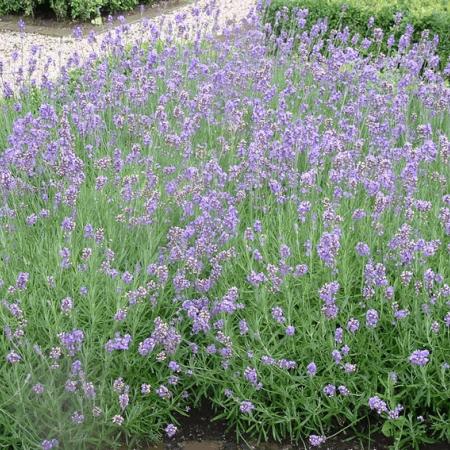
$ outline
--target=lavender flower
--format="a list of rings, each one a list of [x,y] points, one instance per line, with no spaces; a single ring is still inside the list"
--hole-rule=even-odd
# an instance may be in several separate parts
[[[33,392],[39,395],[43,393],[45,389],[43,385],[40,383],[36,383],[32,388]]]
[[[317,372],[317,367],[315,363],[314,362],[310,362],[307,367],[307,371],[308,375],[313,376],[315,376]]]
[[[394,409],[389,411],[388,414],[389,419],[391,420],[395,420],[399,418],[401,412],[404,409],[402,405],[397,405]]]
[[[226,389],[224,390],[224,394],[227,398],[231,398],[233,395],[233,391],[230,389]]]
[[[126,393],[124,393],[119,395],[119,404],[121,409],[123,410],[128,406],[129,402],[129,395]]]
[[[366,326],[369,328],[375,328],[378,322],[379,318],[378,313],[377,311],[373,309],[369,309],[366,314]]]
[[[42,450],[50,450],[59,446],[59,442],[57,439],[53,438],[53,439],[41,441],[43,442],[41,444]]]
[[[81,349],[81,345],[84,339],[84,333],[82,330],[78,330],[74,329],[73,331],[60,333],[58,334],[61,344],[65,347],[68,352],[69,356],[74,356]]]
[[[65,314],[69,314],[73,308],[73,300],[69,297],[67,297],[62,300],[61,301],[60,307],[62,312]]]
[[[245,414],[250,414],[255,408],[252,402],[248,401],[242,401],[240,405],[240,411]]]
[[[328,397],[332,397],[335,396],[336,392],[336,387],[333,385],[331,384],[327,384],[323,389],[324,394],[328,396]]]
[[[20,355],[13,351],[10,351],[6,356],[6,361],[11,364],[15,364],[21,361],[22,359],[22,357]]]
[[[323,436],[319,436],[313,434],[309,436],[309,441],[310,445],[314,447],[318,447],[324,443],[326,442],[326,437],[322,435]]]
[[[429,357],[430,353],[428,350],[416,350],[411,354],[409,358],[409,362],[413,365],[421,366],[425,366],[429,361]]]
[[[291,325],[290,325],[286,327],[285,332],[287,336],[293,336],[295,333],[295,327]]]
[[[176,426],[172,424],[168,424],[165,429],[165,431],[168,437],[171,438],[175,435],[177,431],[177,427]]]
[[[175,361],[170,361],[168,365],[168,367],[171,371],[176,372],[180,372],[181,368],[179,364]]]
[[[368,403],[371,410],[375,410],[378,414],[381,414],[388,411],[388,409],[386,403],[377,396],[375,396],[370,398]]]
[[[361,256],[369,256],[370,254],[370,250],[369,246],[365,243],[363,242],[359,242],[356,246],[355,248],[358,255]]]
[[[78,425],[83,423],[85,418],[84,419],[84,415],[81,412],[77,411],[76,411],[72,414],[71,418],[72,422]]]
[[[113,383],[113,390],[117,393],[121,394],[125,390],[127,385],[125,383],[122,377],[118,377],[120,378],[115,379]]]
[[[323,234],[317,246],[317,252],[321,260],[329,267],[334,267],[336,264],[336,259],[338,252],[340,248],[340,243],[341,231],[338,227],[330,233],[327,232]]]
[[[301,277],[307,274],[308,272],[308,266],[305,264],[300,264],[294,267],[293,274],[295,277]]]
[[[76,391],[77,389],[77,381],[68,379],[65,383],[65,390],[72,393]]]
[[[338,390],[339,394],[343,396],[347,396],[350,395],[350,392],[346,386],[342,385],[340,385],[339,387],[338,385]]]
[[[123,336],[122,336],[118,333],[116,333],[115,338],[112,339],[108,341],[105,345],[105,349],[106,351],[111,353],[112,351],[119,350],[128,350],[130,344],[132,340],[131,335],[127,334]]]
[[[120,426],[123,424],[124,420],[124,418],[120,415],[114,415],[112,419],[113,424]]]
[[[337,350],[333,350],[332,353],[332,357],[335,363],[335,364],[339,364],[342,360],[342,354]]]
[[[255,369],[250,367],[247,367],[244,372],[244,377],[252,384],[256,386],[258,383],[257,373]]]
[[[83,382],[82,387],[85,397],[89,399],[94,399],[96,396],[96,392],[93,383],[89,382]]]
[[[126,310],[128,309],[119,309],[116,313],[113,320],[120,321],[118,322],[123,321],[126,319],[128,311]]]
[[[247,322],[243,319],[239,321],[239,330],[241,335],[246,335],[248,333],[249,329]]]
[[[71,374],[75,376],[78,375],[80,375],[82,371],[82,364],[80,360],[76,360],[72,363],[71,368]]]
[[[75,227],[75,223],[71,217],[65,217],[62,222],[61,224],[61,228],[62,228],[64,232],[70,233],[74,231]]]
[[[356,319],[352,318],[348,321],[347,326],[347,330],[352,333],[355,333],[359,328],[359,321]]]
[[[277,307],[272,308],[272,317],[279,323],[284,323],[286,319],[285,319],[283,311],[281,307],[277,306]]]
[[[171,397],[171,393],[167,387],[163,385],[160,385],[156,390],[157,395],[162,398],[167,399]]]
[[[17,277],[15,287],[20,290],[25,290],[29,279],[29,273],[24,272],[20,272]]]

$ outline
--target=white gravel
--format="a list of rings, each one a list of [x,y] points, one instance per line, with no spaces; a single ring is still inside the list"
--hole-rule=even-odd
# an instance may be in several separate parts
[[[95,42],[86,38],[77,41],[73,36],[56,37],[39,34],[23,33],[8,31],[0,32],[0,96],[3,96],[3,89],[6,84],[15,91],[24,79],[27,83],[33,81],[40,85],[43,74],[53,81],[58,75],[62,67],[76,54],[82,60],[92,53],[101,54],[102,35],[114,29],[114,24],[111,28],[95,34]],[[176,15],[187,14],[186,24],[190,28],[186,31],[191,37],[193,32],[197,30],[210,31],[213,23],[210,16],[211,10],[220,10],[217,20],[219,29],[230,21],[239,22],[243,20],[256,5],[257,0],[196,0],[186,6],[182,6],[168,13],[163,13],[152,19],[144,19],[127,25],[126,41],[130,43],[143,38],[150,33],[151,24],[156,24],[162,32],[160,38],[164,39],[175,34],[169,30],[175,22]],[[196,17],[191,14],[194,7],[200,8],[200,15]]]

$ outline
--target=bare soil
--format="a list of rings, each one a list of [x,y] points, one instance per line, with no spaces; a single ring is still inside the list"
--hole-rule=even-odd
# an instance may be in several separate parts
[[[226,422],[222,421],[213,421],[214,413],[209,405],[205,402],[187,417],[179,417],[178,433],[173,439],[167,439],[162,443],[154,446],[138,447],[143,450],[257,450],[310,450],[310,446],[306,442],[294,445],[288,442],[280,443],[257,443],[247,439],[243,442],[237,442],[234,432],[228,429]],[[343,433],[337,438],[328,440],[318,450],[387,450],[392,442],[383,436],[376,436],[375,439],[368,440],[361,431],[361,437]],[[423,446],[420,450],[450,450],[450,443]],[[123,450],[129,450],[125,446]]]

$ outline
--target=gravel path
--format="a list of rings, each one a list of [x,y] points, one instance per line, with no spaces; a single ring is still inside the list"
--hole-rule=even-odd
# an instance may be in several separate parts
[[[114,27],[121,26],[117,22],[110,26],[109,30],[91,34],[91,38],[76,39],[72,36],[56,37],[38,34],[14,32],[10,31],[0,32],[0,96],[9,90],[16,90],[23,80],[40,84],[43,80],[43,76],[53,81],[58,75],[62,67],[74,60],[83,60],[93,53],[98,55],[105,51],[102,36],[109,32],[114,33]],[[151,19],[145,19],[126,25],[125,39],[128,44],[146,37],[156,25],[161,32],[162,39],[174,36],[174,32],[177,28],[176,19],[186,14],[187,29],[183,33],[182,39],[188,37],[198,30],[207,31],[218,31],[211,29],[214,22],[211,18],[211,14],[216,15],[218,9],[217,24],[219,29],[230,21],[242,21],[256,5],[257,0],[196,0],[190,4],[160,15]],[[198,14],[193,14],[194,8],[198,8]]]

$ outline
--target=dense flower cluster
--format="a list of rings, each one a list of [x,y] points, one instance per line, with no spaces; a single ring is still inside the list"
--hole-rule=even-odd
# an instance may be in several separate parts
[[[450,248],[449,137],[450,89],[433,61],[437,41],[425,33],[419,43],[410,45],[411,30],[392,41],[390,54],[373,52],[382,38],[375,25],[364,39],[345,28],[327,34],[327,21],[321,20],[308,32],[274,34],[254,10],[244,24],[219,27],[219,12],[212,0],[205,11],[221,36],[215,37],[200,20],[196,32],[188,34],[184,16],[164,24],[172,38],[161,41],[161,30],[151,21],[142,22],[142,41],[126,45],[126,23],[104,34],[101,45],[108,57],[93,53],[85,63],[75,53],[56,84],[44,77],[35,89],[24,85],[18,98],[7,85],[0,108],[6,120],[0,131],[1,318],[4,336],[0,348],[5,366],[0,373],[1,392],[0,403],[8,409],[1,430],[14,448],[70,446],[78,439],[88,446],[112,447],[119,434],[174,437],[177,433],[176,414],[200,403],[205,395],[241,432],[248,429],[260,436],[308,438],[312,447],[323,444],[336,423],[375,416],[380,426],[410,421],[397,429],[407,449],[418,445],[425,435],[442,436],[449,373],[450,294],[448,264]],[[19,412],[15,397],[25,402]]]

